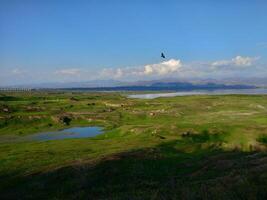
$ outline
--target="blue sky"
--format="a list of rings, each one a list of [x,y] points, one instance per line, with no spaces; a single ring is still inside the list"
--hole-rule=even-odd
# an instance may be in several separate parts
[[[60,81],[82,81],[100,79],[141,80],[170,77],[181,78],[193,78],[197,75],[204,78],[235,76],[267,76],[267,12],[267,0],[226,0],[222,1],[206,0],[187,0],[181,1],[161,0],[106,0],[88,1],[74,0],[0,0],[0,85],[51,82]],[[166,60],[161,59],[159,54],[163,51],[166,55]]]

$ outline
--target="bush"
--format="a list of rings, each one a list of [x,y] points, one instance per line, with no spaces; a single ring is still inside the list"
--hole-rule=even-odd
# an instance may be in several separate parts
[[[66,116],[63,116],[65,117],[61,117],[63,118],[61,119],[64,124],[69,125],[70,125],[70,123],[72,119],[70,117]]]

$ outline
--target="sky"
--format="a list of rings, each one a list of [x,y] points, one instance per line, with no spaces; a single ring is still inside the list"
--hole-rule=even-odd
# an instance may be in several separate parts
[[[147,80],[173,78],[179,79],[210,78],[221,79],[235,77],[267,78],[267,0],[225,0],[221,1],[207,0],[98,0],[22,0],[0,0],[0,86],[54,82],[74,82],[111,79],[125,81]],[[165,53],[166,59],[160,57],[161,51]]]

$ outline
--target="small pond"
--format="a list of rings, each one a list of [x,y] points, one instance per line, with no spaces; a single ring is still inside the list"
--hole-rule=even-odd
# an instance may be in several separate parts
[[[57,131],[39,133],[24,137],[24,139],[29,140],[41,141],[56,140],[68,139],[79,138],[84,138],[93,137],[102,133],[103,133],[102,128],[100,127],[72,127],[74,128],[70,128]]]

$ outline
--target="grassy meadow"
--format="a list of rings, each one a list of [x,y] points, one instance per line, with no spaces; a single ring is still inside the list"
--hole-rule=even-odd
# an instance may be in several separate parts
[[[123,93],[35,92],[0,93],[0,199],[267,199],[267,155],[266,151],[267,137],[267,95],[207,95],[161,98],[148,100],[142,99],[130,99]],[[78,126],[103,126],[104,133],[92,138],[56,140],[50,141],[34,141],[22,140],[25,136],[41,132],[61,129]],[[69,123],[65,123],[65,118],[69,119]]]

